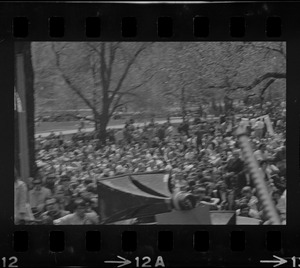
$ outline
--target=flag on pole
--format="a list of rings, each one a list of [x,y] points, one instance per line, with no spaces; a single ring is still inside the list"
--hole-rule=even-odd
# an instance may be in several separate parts
[[[18,112],[23,112],[22,104],[21,99],[17,91],[16,90],[15,88],[14,93],[14,110]]]

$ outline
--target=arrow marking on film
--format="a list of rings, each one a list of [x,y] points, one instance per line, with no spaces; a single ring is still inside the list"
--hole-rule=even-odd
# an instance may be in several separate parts
[[[120,259],[121,259],[121,261],[115,260],[117,261],[105,261],[103,262],[108,263],[121,264],[116,267],[121,267],[127,265],[131,263],[131,261],[124,258],[120,256],[116,256]]]
[[[287,260],[284,259],[280,257],[274,255],[272,256],[278,260],[262,260],[259,262],[264,263],[276,263],[276,264],[272,266],[275,267],[276,267],[281,265],[287,263]]]

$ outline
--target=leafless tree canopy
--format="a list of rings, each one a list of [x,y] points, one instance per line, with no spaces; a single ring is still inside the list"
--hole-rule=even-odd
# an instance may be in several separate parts
[[[199,105],[212,102],[225,102],[229,100],[240,99],[256,96],[262,103],[268,91],[272,96],[279,98],[285,97],[286,61],[286,48],[284,42],[217,42],[155,43],[87,42],[37,42],[32,44],[33,63],[35,72],[35,87],[37,108],[42,105],[43,107],[52,106],[71,109],[88,108],[93,111],[96,128],[99,130],[99,137],[105,138],[105,130],[111,116],[123,107],[130,107],[135,111],[141,110],[164,111],[170,107],[179,106],[184,114],[189,105]]]

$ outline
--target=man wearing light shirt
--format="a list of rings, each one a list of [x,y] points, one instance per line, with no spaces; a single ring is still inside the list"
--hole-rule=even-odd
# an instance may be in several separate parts
[[[51,196],[51,191],[48,189],[42,186],[42,182],[41,179],[38,178],[33,180],[34,187],[33,189],[29,191],[29,202],[33,213],[39,213],[43,211],[46,199],[50,198]]]
[[[71,214],[69,214],[65,216],[55,220],[53,222],[54,225],[95,225],[99,223],[98,216],[93,212],[87,212],[86,205],[85,201],[82,199],[78,199],[76,200],[75,201],[75,212]]]
[[[27,188],[26,184],[22,181],[20,179],[17,175],[15,170],[14,194],[14,214],[15,222],[17,225],[20,221],[25,220],[33,220],[33,215],[32,215],[30,207],[28,203],[27,196]]]
[[[258,119],[260,120],[257,120],[254,126],[255,134],[256,137],[260,139],[263,137],[263,130],[265,125],[264,124],[264,123],[262,119]]]
[[[260,144],[258,150],[257,149],[254,153],[254,155],[257,161],[261,161],[266,160],[269,158],[269,155],[266,149],[266,145],[264,144]]]

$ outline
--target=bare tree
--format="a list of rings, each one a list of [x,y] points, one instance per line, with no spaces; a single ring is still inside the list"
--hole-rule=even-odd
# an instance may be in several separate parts
[[[150,45],[146,43],[139,44],[133,49],[129,51],[122,43],[102,42],[100,43],[85,43],[84,47],[86,55],[89,59],[88,70],[92,75],[92,94],[88,95],[86,89],[79,87],[74,78],[79,73],[69,72],[68,69],[70,63],[66,64],[66,55],[64,55],[66,47],[58,46],[54,43],[51,44],[55,60],[55,64],[63,80],[76,95],[83,100],[86,105],[92,110],[94,117],[95,125],[100,143],[105,143],[107,134],[106,129],[110,119],[118,109],[133,101],[137,94],[137,90],[151,80],[154,74],[148,76],[144,79],[139,78],[139,83],[128,81],[134,67],[137,63],[141,55]]]
[[[285,62],[286,64],[286,50],[284,42],[271,43],[263,42],[225,43],[221,42],[220,45],[222,60],[218,60],[218,56],[208,58],[207,65],[215,70],[214,74],[220,77],[220,81],[217,82],[210,78],[208,88],[213,89],[220,89],[224,90],[224,98],[225,106],[231,108],[230,104],[233,100],[231,96],[235,97],[238,91],[240,92],[244,92],[246,99],[256,95],[260,101],[261,108],[265,98],[264,94],[271,85],[278,80],[286,79]],[[255,68],[259,69],[256,75],[255,72]],[[255,89],[258,93],[256,94],[252,93]],[[272,59],[276,59],[276,62],[272,62]],[[252,75],[247,75],[249,71]],[[257,63],[261,69],[258,68]]]
[[[265,43],[256,43],[248,42],[245,44],[245,48],[250,47],[256,50],[260,49],[264,55],[262,60],[268,61],[268,58],[273,57],[279,57],[284,67],[277,71],[270,71],[263,74],[253,80],[251,84],[246,86],[242,86],[243,90],[250,92],[252,90],[257,87],[260,87],[259,98],[261,102],[261,107],[264,100],[264,95],[266,91],[275,81],[279,80],[286,79],[286,71],[285,67],[286,59],[286,48],[284,42],[279,42],[274,45],[274,43],[269,44],[264,42]],[[249,94],[252,95],[252,93]]]

